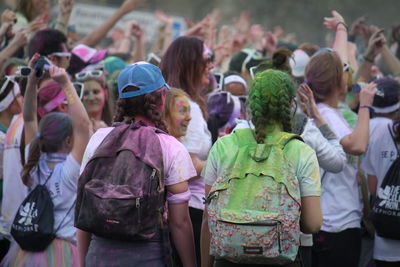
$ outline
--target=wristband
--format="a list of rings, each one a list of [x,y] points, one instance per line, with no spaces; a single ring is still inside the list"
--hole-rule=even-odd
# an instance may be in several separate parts
[[[341,25],[343,25],[345,28],[347,32],[348,28],[347,24],[346,24],[343,22],[338,22],[336,26],[336,30],[338,30],[338,26]]]
[[[360,107],[359,105],[359,110],[363,108],[365,108],[369,110],[370,116],[371,118],[374,114],[374,110],[371,106],[361,105]]]

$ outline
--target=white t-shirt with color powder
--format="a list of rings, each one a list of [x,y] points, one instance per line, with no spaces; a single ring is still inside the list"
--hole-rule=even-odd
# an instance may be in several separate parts
[[[77,183],[79,176],[80,165],[74,158],[72,154],[68,154],[64,161],[55,165],[53,170],[49,169],[47,163],[43,160],[39,160],[38,167],[33,168],[31,172],[31,176],[33,183],[30,187],[32,191],[39,183],[44,184],[47,178],[49,178],[46,184],[47,189],[48,189],[54,205],[54,229],[58,230],[55,235],[59,238],[67,240],[76,243],[76,229],[74,226],[74,210],[77,191]]]
[[[182,138],[182,143],[186,148],[189,153],[197,154],[198,158],[203,161],[207,160],[207,157],[212,144],[211,138],[211,134],[208,129],[206,120],[204,118],[199,105],[191,100],[189,100],[191,111],[191,120],[188,126],[187,134]],[[188,206],[198,209],[204,210],[204,205],[203,201],[205,189],[204,181],[204,177],[198,177],[189,181],[189,187],[193,196],[191,198]]]
[[[351,228],[360,228],[360,223],[362,216],[362,202],[357,179],[357,157],[349,155],[347,155],[347,162],[343,170],[338,173],[323,172],[321,175],[322,192],[321,199],[321,205],[323,216],[323,223],[321,230],[329,232],[339,232]],[[339,110],[322,103],[317,104],[320,113],[334,133],[335,133],[339,140],[352,132],[352,129],[343,117]]]
[[[14,117],[7,131],[4,144],[3,165],[3,196],[1,208],[1,221],[3,234],[9,234],[11,229],[11,224],[20,205],[26,197],[28,193],[28,188],[23,183],[21,177],[22,168],[20,148],[21,144],[21,138],[24,124],[22,114],[14,116]]]
[[[374,121],[374,134],[370,138],[369,146],[362,164],[362,167],[367,174],[374,175],[377,177],[377,189],[381,186],[386,173],[397,156],[397,151],[387,126],[392,127],[392,122],[382,118],[380,119],[376,118]],[[400,261],[400,241],[384,238],[382,238],[375,234],[375,238],[373,258],[382,261]],[[400,145],[398,145],[398,146],[400,150]]]
[[[158,139],[159,138],[163,155],[163,160],[165,181],[165,185],[173,185],[187,180],[197,175],[190,157],[183,145],[176,139],[170,135],[162,134],[157,134]],[[98,147],[105,138],[114,128],[112,127],[105,128],[101,128],[96,131],[91,138],[86,148],[81,165],[80,173],[82,173],[88,162],[92,157]]]

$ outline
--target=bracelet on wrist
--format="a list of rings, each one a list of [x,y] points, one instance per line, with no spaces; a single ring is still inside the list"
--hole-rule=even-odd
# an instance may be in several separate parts
[[[346,31],[348,31],[348,27],[346,23],[342,22],[338,22],[336,25],[336,31],[339,30],[338,27],[339,25],[343,25]]]
[[[366,61],[373,64],[374,63],[374,59],[364,55],[363,57],[364,61]]]
[[[359,107],[359,111],[360,109],[364,109],[364,108],[369,110],[370,116],[371,117],[373,116],[374,112],[374,110],[372,106],[362,105],[360,106]]]

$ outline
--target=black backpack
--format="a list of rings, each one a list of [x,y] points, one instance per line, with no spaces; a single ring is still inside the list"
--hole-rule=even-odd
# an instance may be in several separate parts
[[[387,172],[377,193],[376,199],[375,199],[371,213],[371,220],[375,227],[378,236],[391,239],[400,240],[400,169],[400,153],[396,141],[390,128],[388,125],[389,130],[397,151],[397,157]]]
[[[40,175],[39,176],[39,184],[29,193],[20,206],[15,217],[11,227],[11,234],[18,244],[23,250],[34,252],[39,252],[46,249],[56,236],[55,234],[60,228],[68,214],[72,210],[73,204],[55,231],[54,230],[54,206],[49,191],[46,186],[48,180],[52,177],[52,172],[43,184],[40,184]],[[40,174],[39,167],[38,165],[38,173]]]

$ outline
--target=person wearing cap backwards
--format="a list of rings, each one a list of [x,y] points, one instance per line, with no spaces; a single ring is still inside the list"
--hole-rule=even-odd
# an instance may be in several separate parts
[[[188,202],[191,196],[188,186],[188,179],[196,175],[190,156],[181,143],[173,137],[166,134],[156,133],[161,145],[164,170],[164,178],[167,192],[168,216],[169,227],[174,242],[184,266],[195,266],[195,254],[192,228],[188,210]],[[160,116],[163,110],[166,92],[169,88],[164,79],[159,68],[146,62],[140,62],[128,66],[118,75],[118,88],[119,98],[117,102],[117,109],[114,122],[141,122],[150,127],[155,127],[166,132],[166,127]],[[77,236],[79,253],[82,266],[124,266],[149,266],[154,267],[167,265],[166,259],[163,254],[163,244],[162,239],[158,234],[150,240],[133,241],[129,242],[102,238],[78,229]],[[103,140],[115,127],[100,128],[92,137],[87,146],[82,163],[81,174],[87,163]]]

